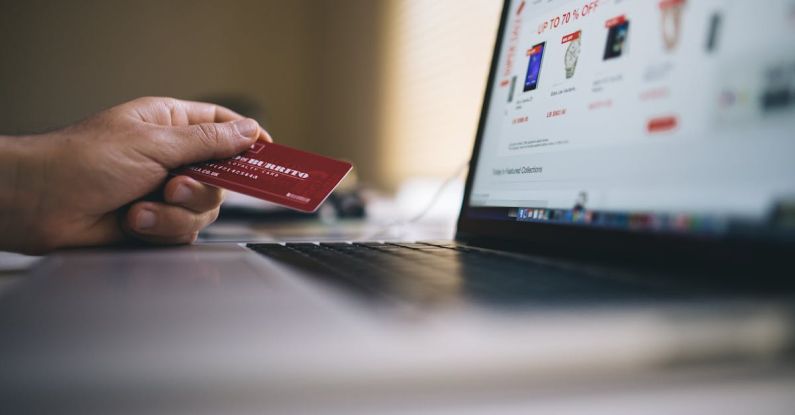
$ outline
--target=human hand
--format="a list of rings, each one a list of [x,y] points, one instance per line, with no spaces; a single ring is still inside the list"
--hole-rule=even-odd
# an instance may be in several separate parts
[[[181,166],[207,160],[228,158],[242,152],[258,139],[271,140],[268,134],[253,120],[216,105],[165,98],[140,98],[103,111],[77,124],[55,132],[30,137],[5,137],[0,146],[0,186],[11,191],[14,197],[0,197],[0,249],[34,253],[42,253],[64,247],[105,245],[134,240],[158,244],[180,244],[194,242],[199,230],[216,220],[223,197],[222,189],[205,185],[186,176],[169,177],[169,171]]]

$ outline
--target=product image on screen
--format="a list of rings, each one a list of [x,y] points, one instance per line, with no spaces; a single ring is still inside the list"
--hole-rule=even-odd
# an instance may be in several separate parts
[[[529,58],[528,68],[525,80],[524,88],[524,92],[535,90],[538,85],[539,77],[543,56],[545,43],[540,43],[528,50],[527,54]]]
[[[661,15],[661,33],[664,47],[666,51],[673,51],[678,45],[681,33],[682,23],[682,16],[686,1],[684,0],[664,0],[659,4]]]
[[[608,34],[604,56],[604,60],[616,58],[621,56],[625,48],[625,44],[628,36],[629,26],[629,22],[623,18],[616,19],[615,23],[609,24]]]
[[[721,15],[715,12],[710,18],[706,45],[706,49],[709,53],[713,51],[717,48],[719,28],[720,30]]]
[[[578,31],[563,37],[562,42],[564,45],[568,45],[565,50],[564,61],[565,74],[567,79],[572,78],[575,72],[581,48],[581,31]]]

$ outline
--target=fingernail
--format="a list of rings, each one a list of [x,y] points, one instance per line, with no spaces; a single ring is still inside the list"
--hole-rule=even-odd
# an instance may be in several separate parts
[[[259,126],[257,122],[252,119],[242,119],[240,120],[234,121],[234,125],[237,130],[239,134],[250,139],[255,139],[259,134]]]
[[[143,210],[137,215],[136,222],[136,228],[142,230],[151,228],[155,225],[156,221],[156,217],[154,213],[148,210]]]
[[[192,190],[187,186],[183,184],[179,184],[175,190],[172,197],[173,202],[179,203],[183,203],[188,201],[192,194]]]

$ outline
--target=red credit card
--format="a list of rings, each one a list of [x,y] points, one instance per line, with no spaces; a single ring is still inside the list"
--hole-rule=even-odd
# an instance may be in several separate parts
[[[201,182],[258,198],[304,212],[314,212],[321,205],[352,168],[350,163],[326,157],[277,144],[260,141],[252,145],[250,149],[243,153],[230,159],[206,162],[178,169],[174,174],[189,176]]]

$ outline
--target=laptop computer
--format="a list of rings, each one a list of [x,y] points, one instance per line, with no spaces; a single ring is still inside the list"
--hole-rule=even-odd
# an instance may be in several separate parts
[[[447,297],[452,286],[456,296],[494,301],[545,302],[615,299],[677,298],[731,291],[740,294],[793,286],[782,262],[795,250],[795,142],[790,138],[795,119],[795,53],[782,45],[794,38],[792,3],[663,1],[647,2],[515,1],[505,2],[454,242],[250,244],[252,249],[271,258],[345,282],[362,290],[400,297],[409,294],[424,298]],[[766,21],[765,28],[748,32],[744,21]],[[539,257],[565,259],[555,265],[538,262]],[[608,269],[640,267],[643,271],[617,273]],[[599,273],[593,261],[608,267]],[[584,267],[569,267],[575,259]]]
[[[792,373],[767,375],[790,366],[766,364],[793,349],[791,254],[795,251],[795,140],[795,65],[793,7],[790,1],[567,1],[511,0],[505,2],[454,241],[387,241],[253,244],[211,243],[178,248],[82,249],[52,254],[0,296],[0,405],[20,412],[101,413],[124,412],[253,413],[380,413],[452,402],[474,414],[533,395],[548,403],[655,385],[660,368],[677,368],[692,363],[741,363],[766,381],[783,378],[790,386]],[[721,372],[673,377],[675,385],[736,378],[748,372]],[[788,387],[786,392],[766,400],[767,404],[792,402]]]

